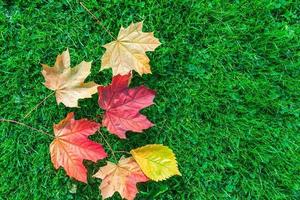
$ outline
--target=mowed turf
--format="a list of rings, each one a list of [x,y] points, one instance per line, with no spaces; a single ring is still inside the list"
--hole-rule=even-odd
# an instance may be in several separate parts
[[[135,72],[131,87],[143,85],[157,91],[154,105],[141,111],[157,125],[141,134],[128,133],[128,139],[121,140],[102,129],[113,149],[117,151],[126,151],[148,144],[157,143],[169,146],[176,154],[182,176],[175,176],[165,181],[140,184],[137,199],[196,199],[300,199],[300,122],[299,118],[300,110],[300,4],[299,0],[287,1],[266,1],[262,0],[244,1],[202,1],[198,0],[182,1],[139,1],[111,1],[85,1],[85,5],[96,15],[106,28],[116,35],[121,26],[127,27],[131,22],[144,21],[144,31],[155,31],[155,35],[163,43],[155,52],[147,53],[151,60],[152,74],[139,76]],[[43,86],[44,79],[41,74],[41,63],[53,65],[56,56],[68,47],[70,51],[72,67],[83,60],[92,61],[92,74],[87,78],[105,86],[111,82],[111,70],[99,71],[104,50],[101,46],[113,39],[91,17],[80,5],[78,1],[67,0],[61,1],[25,1],[1,1],[0,6],[0,117],[17,120],[52,134],[52,125],[65,117],[68,112],[74,111],[76,119],[87,118],[100,121],[102,112],[97,103],[97,94],[90,99],[80,100],[80,108],[67,108],[62,105],[57,105],[54,97],[50,98],[28,117],[24,121],[23,116],[52,92]],[[73,180],[67,176],[63,169],[56,171],[51,163],[49,151],[50,137],[22,126],[0,122],[0,199],[53,199],[101,199],[98,188],[101,181],[90,176],[106,163],[104,159],[96,164],[85,160],[89,173],[88,185]],[[104,145],[107,152],[112,154],[100,135],[93,135],[92,139]],[[121,199],[117,192],[112,199]]]

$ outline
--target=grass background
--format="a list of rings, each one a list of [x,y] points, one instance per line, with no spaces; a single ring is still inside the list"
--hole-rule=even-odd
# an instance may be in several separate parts
[[[289,1],[281,0],[225,1],[221,0],[203,1],[198,0],[182,1],[118,1],[85,1],[85,3],[111,32],[116,36],[121,25],[126,26],[133,22],[144,20],[144,31],[153,31],[163,44],[154,52],[148,53],[151,60],[152,75],[134,76],[132,87],[143,84],[157,91],[156,104],[142,111],[157,125],[141,134],[128,133],[128,140],[119,140],[102,129],[115,150],[128,150],[150,143],[163,143],[173,149],[177,156],[182,177],[176,176],[160,183],[152,182],[139,185],[140,192],[136,199],[300,199],[300,137],[299,133],[300,95],[300,46],[299,42],[300,30],[300,4],[298,0]],[[54,96],[49,99],[25,120],[21,118],[52,91],[42,86],[41,63],[53,64],[57,55],[69,47],[72,67],[83,60],[93,60],[92,74],[87,78],[102,84],[108,84],[111,79],[111,71],[107,70],[99,73],[100,59],[104,52],[103,44],[111,41],[110,37],[84,10],[77,1],[68,0],[58,1],[33,0],[29,1],[16,0],[16,1],[0,1],[0,88],[1,118],[15,119],[52,133],[52,123],[57,123],[66,116],[67,112],[75,111],[77,119],[85,117],[99,121],[95,116],[102,113],[97,104],[97,94],[92,99],[80,100],[81,109],[70,109],[56,104]],[[15,124],[0,123],[0,199],[101,199],[97,188],[101,181],[90,177],[106,161],[100,161],[96,164],[86,161],[90,176],[88,185],[77,182],[67,177],[62,169],[55,171],[50,160],[49,147],[52,139],[47,136]],[[91,138],[103,144],[109,150],[98,134]],[[69,191],[74,187],[78,187],[75,195]],[[112,199],[121,199],[116,193]]]

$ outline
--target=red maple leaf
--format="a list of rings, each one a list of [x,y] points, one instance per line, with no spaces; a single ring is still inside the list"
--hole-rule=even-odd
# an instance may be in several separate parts
[[[99,86],[98,88],[99,98],[98,102],[100,107],[106,111],[103,119],[102,124],[112,133],[123,139],[126,138],[125,131],[141,132],[146,129],[154,125],[144,116],[138,111],[153,104],[153,100],[155,96],[155,91],[149,89],[144,86],[136,87],[138,88],[129,89],[128,86],[130,82],[131,76],[131,72],[126,75],[120,75],[114,76],[110,85],[106,86]]]
[[[88,136],[93,134],[100,128],[100,124],[86,119],[74,120],[74,112],[68,114],[66,118],[61,121],[60,123],[53,126],[55,138],[50,145],[51,160],[55,168],[58,169],[60,166],[64,168],[66,172],[69,176],[86,183],[87,181],[87,170],[83,164],[83,160],[90,160],[96,162],[97,160],[105,158],[107,155],[101,145],[92,141],[88,139]]]

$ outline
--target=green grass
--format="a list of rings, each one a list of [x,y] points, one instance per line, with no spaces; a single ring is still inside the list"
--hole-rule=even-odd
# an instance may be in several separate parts
[[[127,26],[132,22],[144,20],[144,31],[155,31],[155,36],[161,40],[162,44],[155,52],[148,53],[152,67],[152,75],[134,76],[132,87],[143,84],[157,91],[156,104],[142,111],[157,125],[141,134],[129,133],[127,140],[120,140],[103,129],[109,140],[115,150],[128,150],[150,143],[163,143],[173,149],[177,156],[182,177],[176,176],[162,182],[151,182],[139,185],[140,192],[136,199],[300,199],[300,88],[300,4],[298,0],[288,1],[282,0],[224,1],[220,0],[206,1],[195,0],[170,2],[166,0],[141,2],[98,1],[93,0],[85,3],[111,32],[116,36],[121,25]],[[44,87],[40,63],[53,64],[56,56],[68,47],[70,51],[72,66],[84,60],[93,60],[92,74],[88,79],[107,85],[111,79],[111,71],[107,70],[99,73],[100,59],[104,52],[103,44],[111,41],[110,37],[84,10],[77,1],[68,0],[60,1],[27,1],[17,0],[12,3],[8,1],[0,1],[0,101],[1,105],[0,117],[22,121],[32,126],[52,133],[52,125],[65,117],[68,112],[75,111],[77,119],[84,117],[100,121],[95,116],[102,113],[97,104],[97,94],[91,99],[80,100],[81,109],[72,109],[56,104],[54,97],[50,98],[24,121],[21,117],[51,92]],[[47,136],[15,124],[0,123],[0,199],[102,199],[97,189],[101,181],[90,177],[106,161],[100,161],[96,164],[85,162],[89,170],[89,185],[83,184],[69,178],[62,169],[56,171],[50,161],[49,148],[52,139]],[[98,134],[91,139],[104,144],[108,153],[109,150]],[[77,191],[74,195],[69,191],[73,185],[77,185]],[[121,199],[116,193],[112,199]]]

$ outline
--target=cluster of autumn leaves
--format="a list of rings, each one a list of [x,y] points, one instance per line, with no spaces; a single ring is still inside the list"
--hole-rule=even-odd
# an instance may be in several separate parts
[[[70,66],[70,57],[68,49],[56,57],[56,61],[53,67],[43,65],[42,73],[45,79],[45,86],[55,92],[57,104],[62,103],[67,107],[78,107],[78,99],[90,98],[94,94],[98,92],[99,97],[98,101],[99,107],[105,111],[101,124],[87,119],[83,119],[75,120],[74,113],[70,113],[62,121],[53,126],[55,136],[53,141],[50,145],[51,160],[55,168],[63,167],[67,174],[77,180],[82,182],[87,183],[87,170],[83,164],[83,160],[90,160],[95,162],[108,156],[101,145],[91,140],[87,137],[96,133],[101,126],[106,127],[109,132],[122,139],[126,138],[126,131],[140,132],[154,125],[145,116],[139,113],[140,110],[153,104],[153,100],[156,92],[144,86],[140,86],[136,88],[129,88],[130,81],[132,77],[132,71],[136,71],[141,75],[147,73],[151,73],[149,62],[150,61],[145,52],[152,51],[161,44],[159,40],[153,36],[153,32],[147,33],[142,31],[143,22],[132,24],[126,28],[121,28],[116,40],[105,45],[106,51],[102,58],[101,69],[112,68],[113,73],[112,82],[109,86],[102,86],[92,82],[84,83],[85,78],[90,74],[91,62],[82,62],[78,65],[72,68]],[[174,175],[180,175],[175,156],[171,149],[160,144],[151,144],[130,151],[131,157],[122,157],[118,163],[107,162],[93,177],[102,179],[100,187],[101,194],[104,199],[112,196],[115,192],[119,192],[121,197],[129,200],[134,199],[138,191],[136,185],[137,183],[151,180],[158,181],[168,178]]]

